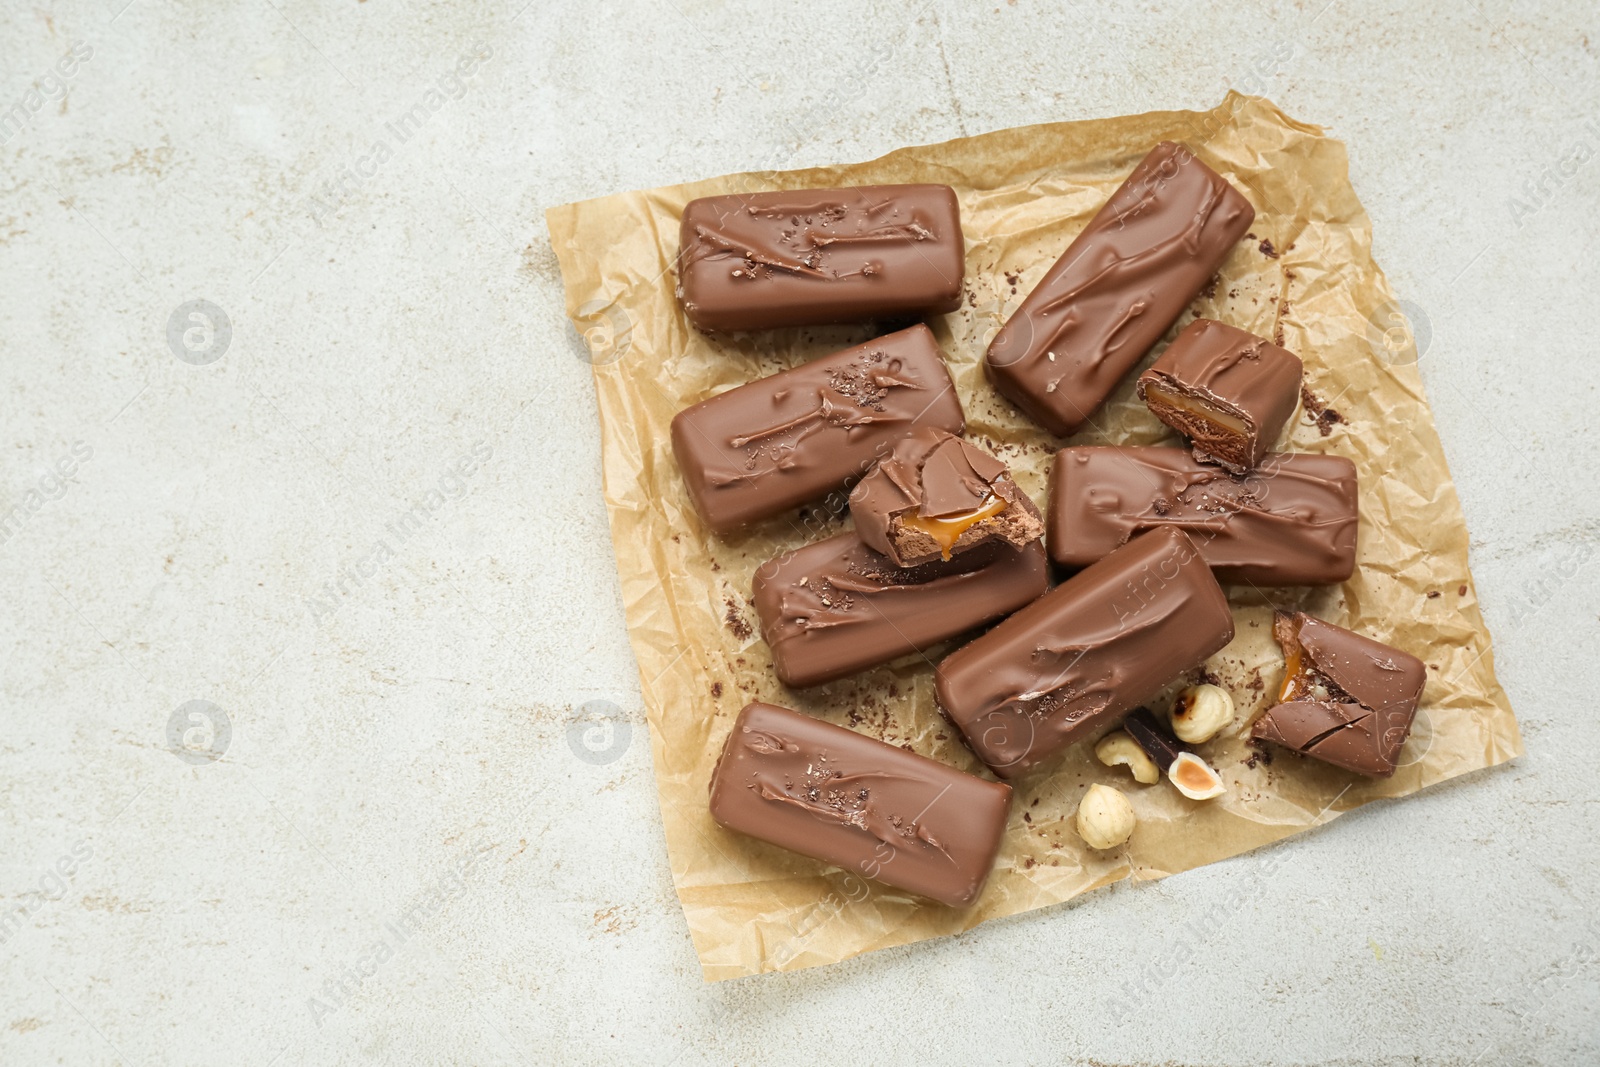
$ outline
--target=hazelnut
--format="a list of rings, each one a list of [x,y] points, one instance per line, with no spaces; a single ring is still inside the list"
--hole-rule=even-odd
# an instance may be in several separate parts
[[[1223,794],[1227,790],[1219,776],[1207,763],[1193,753],[1183,752],[1168,771],[1172,784],[1185,796],[1193,800],[1207,800]]]
[[[1130,838],[1136,823],[1134,811],[1127,797],[1117,789],[1099,783],[1089,787],[1079,804],[1076,821],[1079,834],[1091,848],[1102,850],[1114,848],[1123,844]]]
[[[1107,735],[1099,741],[1095,748],[1094,753],[1099,762],[1107,766],[1127,766],[1136,781],[1142,784],[1154,784],[1160,780],[1161,770],[1128,732],[1119,730]]]
[[[1179,696],[1172,707],[1170,719],[1173,732],[1181,741],[1193,744],[1210,740],[1233,721],[1234,713],[1233,700],[1227,691],[1215,685],[1203,684],[1186,688]]]

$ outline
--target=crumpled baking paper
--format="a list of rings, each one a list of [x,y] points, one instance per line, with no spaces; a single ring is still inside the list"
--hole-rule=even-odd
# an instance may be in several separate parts
[[[1463,517],[1415,364],[1417,353],[1395,297],[1371,256],[1370,224],[1349,183],[1344,145],[1260,99],[1231,94],[1216,109],[1031,126],[902,150],[863,164],[729,176],[556,207],[546,216],[565,284],[567,311],[590,344],[602,428],[603,480],[627,621],[639,666],[672,874],[707,981],[832,963],[860,953],[969,929],[986,920],[1059,903],[1122,878],[1154,879],[1238,854],[1320,824],[1375,798],[1400,796],[1522,753],[1516,721],[1493,671],[1490,641],[1472,589]],[[1133,372],[1085,430],[1065,441],[1050,438],[991,390],[979,364],[989,339],[1138,161],[1158,140],[1181,140],[1249,197],[1258,212],[1251,233],[1166,338],[1197,315],[1219,319],[1283,343],[1305,360],[1306,394],[1284,449],[1341,453],[1357,464],[1361,490],[1358,572],[1339,588],[1230,589],[1238,635],[1206,668],[1233,693],[1239,714],[1224,735],[1200,748],[1230,787],[1223,799],[1191,803],[1165,782],[1146,787],[1095,761],[1087,743],[1017,786],[1007,835],[982,900],[965,912],[929,903],[717,827],[707,813],[707,783],[734,716],[751,699],[788,705],[977,773],[986,773],[935,709],[932,666],[943,649],[800,694],[777,683],[749,601],[753,569],[773,555],[846,528],[849,516],[814,507],[727,539],[709,534],[694,514],[669,447],[669,419],[703,397],[871,337],[870,327],[797,329],[710,338],[690,327],[673,297],[679,213],[692,197],[743,191],[904,182],[946,182],[958,192],[967,245],[967,299],[959,311],[931,320],[967,410],[969,436],[998,453],[1041,507],[1052,453],[1065,443],[1179,443],[1133,396]],[[1269,762],[1244,740],[1284,673],[1270,630],[1272,605],[1299,608],[1412,652],[1429,665],[1423,703],[1396,776],[1376,783],[1278,749]],[[1112,783],[1131,796],[1140,824],[1129,846],[1104,854],[1089,851],[1073,828],[1076,803],[1090,782]]]

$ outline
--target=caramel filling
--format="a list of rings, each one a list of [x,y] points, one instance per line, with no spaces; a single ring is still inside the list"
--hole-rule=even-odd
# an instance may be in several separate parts
[[[1145,385],[1145,395],[1147,402],[1154,402],[1183,412],[1211,423],[1221,429],[1240,436],[1249,436],[1249,427],[1241,420],[1190,397],[1179,396],[1153,385]]]
[[[1289,702],[1295,699],[1301,682],[1301,655],[1300,650],[1297,646],[1289,652],[1286,661],[1286,672],[1279,696],[1278,703],[1284,703]]]
[[[987,501],[974,510],[954,516],[942,518],[930,518],[917,513],[907,513],[898,517],[902,527],[919,531],[931,536],[940,547],[942,559],[947,561],[951,559],[951,551],[958,539],[971,527],[984,520],[1002,513],[1009,505],[1006,500],[992,493]]]

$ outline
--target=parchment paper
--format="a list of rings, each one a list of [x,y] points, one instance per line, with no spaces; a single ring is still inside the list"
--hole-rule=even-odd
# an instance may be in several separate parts
[[[1154,879],[1243,852],[1325,822],[1374,798],[1402,795],[1522,753],[1517,724],[1499,683],[1467,565],[1468,534],[1416,368],[1416,351],[1389,285],[1371,257],[1370,224],[1349,183],[1344,146],[1260,99],[1231,94],[1218,108],[1019,128],[898,151],[860,165],[736,175],[560,206],[546,216],[565,282],[567,310],[590,344],[602,426],[603,478],[628,626],[638,660],[672,874],[707,981],[831,963],[863,952],[965,930],[986,920],[1057,903],[1123,878]],[[848,518],[813,508],[728,540],[710,535],[694,515],[669,447],[669,419],[690,402],[872,336],[868,328],[826,328],[710,338],[688,326],[672,295],[679,212],[692,197],[740,191],[904,182],[946,182],[958,192],[967,243],[967,303],[958,311],[931,321],[961,393],[971,437],[997,452],[1042,507],[1051,454],[1065,443],[1179,443],[1133,396],[1131,373],[1088,430],[1062,442],[1038,429],[989,389],[978,363],[990,337],[1144,154],[1160,139],[1180,140],[1248,195],[1258,212],[1252,232],[1166,339],[1198,313],[1274,338],[1304,358],[1308,396],[1283,449],[1342,453],[1358,465],[1361,488],[1358,570],[1351,581],[1330,589],[1230,590],[1238,637],[1206,666],[1233,694],[1240,713],[1224,735],[1201,749],[1231,788],[1224,799],[1190,803],[1164,782],[1147,788],[1095,762],[1087,744],[1018,785],[1006,839],[983,898],[967,912],[930,904],[720,828],[707,815],[707,781],[735,714],[752,698],[791,706],[986,775],[933,705],[932,666],[942,649],[801,694],[775,681],[748,599],[754,567],[775,554],[847,528]],[[1300,608],[1418,654],[1430,667],[1422,708],[1394,779],[1376,783],[1279,749],[1268,764],[1243,741],[1284,671],[1270,634],[1271,604]],[[1102,855],[1087,850],[1072,825],[1078,797],[1095,780],[1118,786],[1131,796],[1140,824],[1127,848]]]

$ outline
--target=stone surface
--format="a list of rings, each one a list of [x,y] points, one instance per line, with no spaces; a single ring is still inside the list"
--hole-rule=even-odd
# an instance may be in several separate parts
[[[1590,668],[1600,654],[1594,276],[1600,232],[1600,14],[1580,0],[1523,11],[1500,4],[1046,5],[1035,0],[878,6],[824,0],[761,17],[723,0],[638,0],[612,5],[73,1],[0,10],[0,134],[0,511],[23,507],[1,542],[0,779],[0,1063],[101,1063],[986,1062],[1353,1064],[1593,1063],[1600,1053],[1597,725]],[[1345,140],[1383,264],[1425,344],[1421,368],[1472,530],[1473,563],[1502,678],[1524,725],[1527,758],[1393,805],[1378,804],[1256,856],[822,970],[704,986],[669,881],[632,658],[622,623],[598,482],[597,434],[585,347],[565,320],[542,210],[573,199],[738,170],[869,158],[895,147],[1006,126],[1216,103],[1229,87],[1258,92]],[[93,49],[67,76],[51,73],[78,40]],[[485,54],[458,83],[448,72],[479,46]]]

